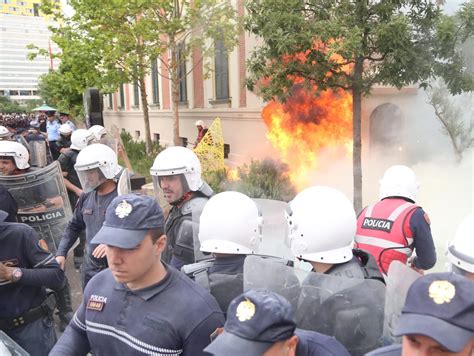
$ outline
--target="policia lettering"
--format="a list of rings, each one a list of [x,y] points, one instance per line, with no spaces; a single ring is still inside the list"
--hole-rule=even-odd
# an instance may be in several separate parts
[[[21,213],[17,215],[21,223],[25,223],[30,225],[35,223],[44,222],[53,222],[57,221],[61,219],[67,219],[64,209],[61,208],[51,212],[45,213]]]
[[[393,224],[393,221],[385,219],[373,218],[366,217],[363,221],[362,226],[362,228],[370,229],[374,230],[378,230],[386,232],[390,232],[392,228]]]

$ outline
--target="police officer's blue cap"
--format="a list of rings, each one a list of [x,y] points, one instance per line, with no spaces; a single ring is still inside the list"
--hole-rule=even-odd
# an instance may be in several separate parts
[[[293,312],[290,303],[283,297],[271,291],[263,289],[252,289],[242,294],[234,299],[229,306],[227,312],[227,320],[224,327],[224,332],[215,339],[204,351],[212,355],[241,356],[241,355],[252,356],[260,356],[272,346],[276,342],[288,339],[294,335],[296,325]]]
[[[397,336],[414,334],[426,336],[436,341],[451,352],[460,352],[474,337],[474,283],[463,276],[452,273],[433,273],[419,278],[413,283],[408,292],[397,329],[393,333]]]
[[[134,248],[140,244],[149,230],[158,229],[162,231],[164,227],[164,219],[162,210],[154,198],[143,195],[130,194],[117,196],[106,209],[105,220],[102,227],[92,240],[91,243],[96,244],[104,244],[125,249],[129,249]]]

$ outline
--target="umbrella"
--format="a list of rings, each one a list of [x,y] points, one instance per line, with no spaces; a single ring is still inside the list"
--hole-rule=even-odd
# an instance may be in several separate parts
[[[42,105],[33,109],[32,111],[57,111],[57,109],[51,107],[45,104]]]

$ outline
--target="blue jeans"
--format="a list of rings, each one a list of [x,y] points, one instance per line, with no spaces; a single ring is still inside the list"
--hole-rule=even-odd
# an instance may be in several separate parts
[[[52,317],[44,317],[25,325],[5,332],[9,336],[32,356],[47,356],[57,340],[54,328],[54,325]]]

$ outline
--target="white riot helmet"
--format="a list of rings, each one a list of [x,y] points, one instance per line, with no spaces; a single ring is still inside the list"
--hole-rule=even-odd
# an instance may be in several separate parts
[[[334,188],[323,186],[314,186],[301,191],[288,205],[286,214],[289,230],[289,239],[292,251],[295,257],[309,261],[331,264],[343,263],[351,260],[353,256],[352,250],[357,220],[352,204],[344,194]]]
[[[463,220],[457,229],[454,239],[448,243],[447,256],[453,267],[453,270],[459,269],[466,272],[474,273],[474,215],[472,212]]]
[[[402,165],[394,165],[386,170],[383,177],[380,181],[379,199],[382,199],[388,197],[394,197],[398,196],[407,198],[415,202],[419,186],[415,173],[409,167]]]
[[[75,166],[74,166],[84,191],[85,192],[91,191],[99,186],[107,180],[116,178],[122,169],[122,167],[118,165],[117,154],[109,147],[102,144],[93,144],[86,147],[80,151],[77,157]],[[74,133],[78,131],[77,129]]]
[[[94,140],[95,142],[99,142],[104,135],[107,134],[107,130],[101,125],[93,125],[88,129],[94,136]]]
[[[92,133],[85,129],[77,129],[72,133],[71,138],[71,144],[70,149],[80,150],[84,149],[87,146],[93,141],[94,137]]]
[[[150,174],[152,175],[155,186],[159,185],[159,177],[183,174],[188,187],[190,191],[198,191],[201,187],[203,183],[201,176],[201,165],[199,159],[193,151],[187,148],[180,146],[176,146],[167,148],[159,153],[155,159],[153,165],[150,169]]]
[[[232,191],[226,191],[211,197],[204,207],[200,217],[199,233],[200,247],[201,251],[212,253],[243,254],[252,254],[257,253],[261,241],[262,219],[261,215],[255,202],[250,198],[244,194]]]
[[[29,158],[29,153],[27,149],[21,144],[17,142],[13,141],[0,141],[0,156],[5,157],[13,157],[17,169],[26,169],[30,167],[29,162],[28,164]]]
[[[63,135],[68,135],[72,133],[72,129],[70,125],[68,124],[62,124],[59,129],[59,133]]]
[[[12,136],[12,133],[4,126],[0,126],[0,140],[10,140]]]

